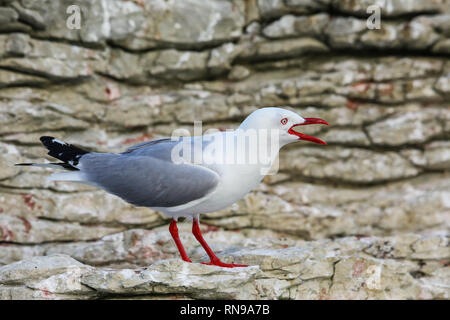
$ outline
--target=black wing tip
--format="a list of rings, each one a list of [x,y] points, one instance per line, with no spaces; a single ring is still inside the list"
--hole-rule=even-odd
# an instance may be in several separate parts
[[[14,166],[31,166],[34,164],[32,163],[18,163],[14,164]]]
[[[40,140],[44,145],[48,145],[48,144],[52,143],[52,141],[56,138],[49,136],[42,136],[41,135]]]
[[[40,140],[45,147],[49,150],[48,155],[58,159],[66,163],[72,162],[71,165],[77,165],[80,157],[85,154],[90,152],[50,136],[41,136]]]

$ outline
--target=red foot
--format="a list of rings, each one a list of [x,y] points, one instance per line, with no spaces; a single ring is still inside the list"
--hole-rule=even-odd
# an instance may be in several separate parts
[[[208,263],[203,263],[201,264],[209,265],[213,265],[223,267],[229,268],[240,267],[248,267],[248,265],[232,264],[223,263],[223,262],[218,259],[216,260],[212,260]]]
[[[185,250],[180,240],[178,233],[177,223],[176,220],[172,220],[172,221],[169,227],[169,230],[175,242],[181,256],[182,260],[190,263],[192,262],[187,255]]]

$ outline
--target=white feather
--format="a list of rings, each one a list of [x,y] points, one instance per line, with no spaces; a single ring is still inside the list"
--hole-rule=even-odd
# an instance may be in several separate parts
[[[65,169],[62,166],[54,164],[50,164],[50,163],[45,164],[33,163],[35,164],[31,164],[31,166],[40,167],[44,167],[58,169]]]
[[[67,181],[80,182],[84,182],[84,179],[82,174],[78,171],[70,171],[72,172],[67,172],[55,173],[47,177],[47,181]]]
[[[76,182],[85,184],[100,188],[100,186],[93,182],[89,181],[85,179],[84,174],[80,171],[70,171],[72,172],[68,172],[54,173],[46,178],[46,182],[57,181],[63,181]]]

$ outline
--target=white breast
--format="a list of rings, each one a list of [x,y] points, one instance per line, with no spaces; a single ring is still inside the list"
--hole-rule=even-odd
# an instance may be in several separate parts
[[[204,165],[214,170],[220,175],[220,181],[215,190],[204,197],[179,206],[168,208],[154,208],[170,216],[176,217],[183,216],[194,216],[200,214],[221,210],[241,199],[250,191],[258,185],[264,176],[263,166],[259,163],[253,164],[245,164],[234,163],[233,159],[228,158],[233,152],[229,152],[220,155],[220,157],[225,156],[225,159],[214,159],[219,161],[214,164]],[[211,157],[218,156],[213,154],[204,154],[205,158],[209,157],[210,163],[213,162]],[[234,134],[232,131],[225,133],[219,133],[225,136],[228,134]],[[210,151],[214,148],[209,148]]]

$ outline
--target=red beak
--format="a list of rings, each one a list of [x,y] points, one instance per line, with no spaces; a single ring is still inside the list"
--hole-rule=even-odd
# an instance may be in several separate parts
[[[304,140],[309,141],[320,144],[327,145],[327,143],[320,139],[301,133],[294,131],[293,128],[299,126],[313,124],[322,124],[329,125],[325,120],[318,118],[304,118],[305,122],[298,124],[293,125],[288,131],[290,134],[295,135],[299,137],[299,140]]]

